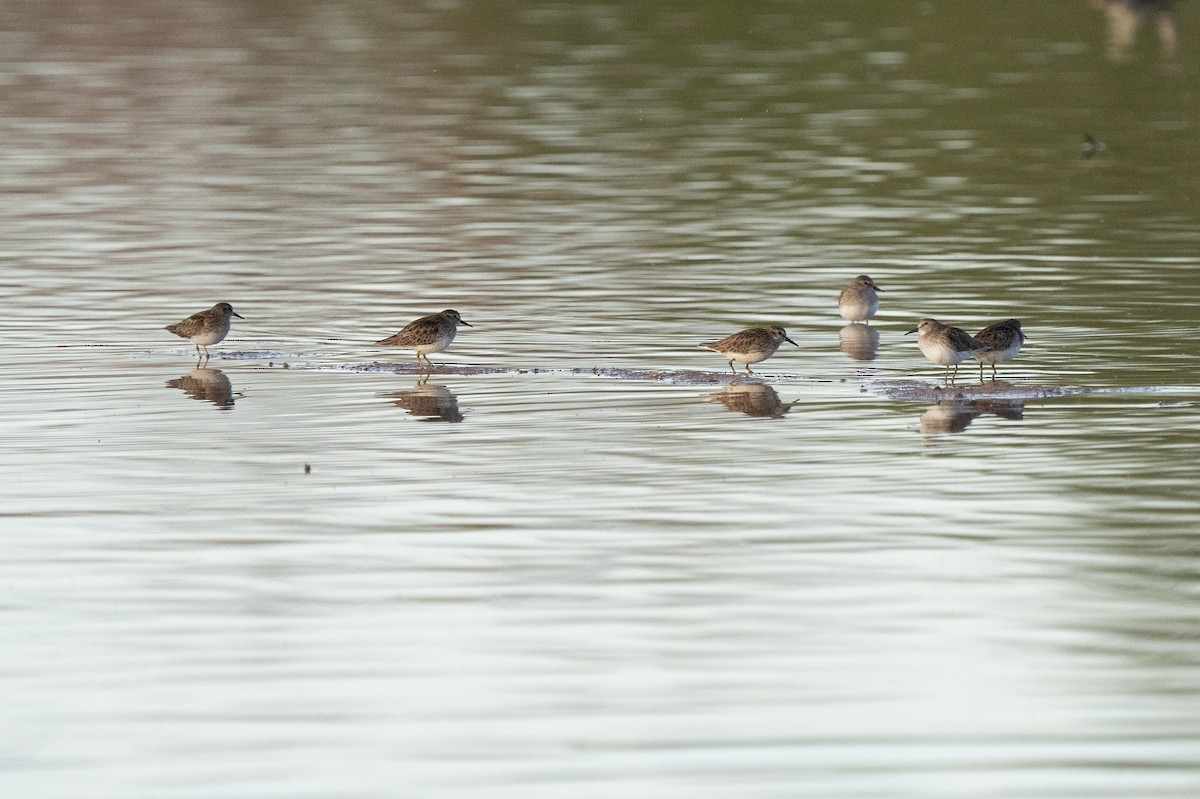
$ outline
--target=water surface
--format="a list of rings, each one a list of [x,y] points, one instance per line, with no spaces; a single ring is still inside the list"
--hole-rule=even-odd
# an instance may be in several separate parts
[[[1113,62],[1100,15],[1083,3],[812,3],[731,9],[722,3],[298,3],[287,7],[211,0],[190,4],[11,4],[2,23],[0,318],[0,542],[0,621],[7,634],[0,689],[0,785],[14,797],[485,796],[1194,797],[1200,789],[1199,577],[1197,272],[1194,19],[1182,7],[1179,56],[1167,60],[1149,27],[1123,62]],[[1031,339],[993,391],[965,364],[958,391],[934,391],[940,374],[904,335],[924,315],[972,329],[1018,316]],[[450,306],[471,322],[427,377],[402,353],[370,345],[417,316]],[[776,322],[798,342],[738,379],[697,342]],[[162,326],[223,300],[244,315],[205,367]],[[886,290],[870,334],[836,318],[836,291],[864,271]],[[1107,146],[1085,159],[1085,130]]]

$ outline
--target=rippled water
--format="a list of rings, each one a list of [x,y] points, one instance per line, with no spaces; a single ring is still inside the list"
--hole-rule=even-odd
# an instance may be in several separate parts
[[[212,0],[187,4],[11,4],[0,32],[0,281],[7,311],[0,320],[0,626],[0,785],[5,796],[455,796],[1192,797],[1200,793],[1200,709],[1197,308],[1194,9],[1181,8],[1179,57],[1165,60],[1150,26],[1120,64],[1105,45],[1104,17],[1082,3],[563,4],[482,2],[237,4]],[[904,334],[924,315],[970,328],[1016,315],[1031,339],[993,386],[964,364],[959,391],[935,391],[940,373]],[[416,316],[449,307],[472,323],[424,376],[405,354],[370,345]],[[740,379],[697,344],[757,323],[782,323],[797,342]],[[244,315],[204,369],[164,327],[221,299]],[[839,287],[864,271],[886,290],[872,328],[845,327],[834,311]],[[1107,146],[1085,159],[1085,130]]]

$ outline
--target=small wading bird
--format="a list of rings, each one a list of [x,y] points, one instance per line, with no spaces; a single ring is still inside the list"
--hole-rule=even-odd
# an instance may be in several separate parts
[[[1082,145],[1082,151],[1084,158],[1091,158],[1106,150],[1106,145],[1089,133],[1085,133]]]
[[[376,342],[377,345],[394,346],[413,350],[416,354],[418,364],[426,364],[432,368],[433,364],[427,357],[427,353],[444,351],[455,339],[458,324],[473,326],[463,320],[456,310],[448,309],[439,313],[428,315],[412,321],[396,334]]]
[[[210,356],[208,346],[218,343],[224,339],[230,330],[232,317],[244,318],[235,312],[228,302],[220,302],[207,310],[196,313],[178,323],[166,326],[164,329],[176,335],[189,340],[195,344],[198,357],[201,357],[201,347],[204,348],[203,356],[206,361]]]
[[[951,383],[957,375],[958,365],[982,348],[981,344],[963,330],[929,318],[919,320],[918,326],[905,334],[918,333],[918,346],[927,359],[935,364],[946,366],[945,377],[947,384]],[[954,366],[954,375],[950,374],[950,366]]]
[[[879,306],[879,299],[877,293],[884,290],[877,286],[868,275],[859,275],[850,282],[839,294],[839,314],[845,319],[851,322],[865,322],[869,324],[869,320],[877,313]]]
[[[987,326],[973,337],[983,347],[970,356],[980,362],[980,381],[983,381],[984,364],[992,365],[992,379],[996,379],[996,364],[1007,363],[1015,358],[1027,338],[1021,329],[1021,323],[1015,319],[1009,319]]]
[[[797,345],[787,335],[785,329],[779,326],[762,327],[746,329],[715,342],[700,343],[700,348],[716,352],[727,358],[732,371],[736,374],[735,361],[745,363],[747,374],[753,374],[749,364],[760,362],[772,356],[784,341]]]

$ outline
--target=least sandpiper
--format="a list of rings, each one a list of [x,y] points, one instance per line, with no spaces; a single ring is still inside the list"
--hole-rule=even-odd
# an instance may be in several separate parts
[[[983,381],[984,364],[991,364],[993,380],[996,376],[996,364],[1009,362],[1015,358],[1026,339],[1019,321],[1014,318],[988,325],[974,336],[975,340],[983,347],[971,355],[980,362],[980,380]]]
[[[838,302],[839,312],[844,319],[853,322],[867,322],[877,313],[879,306],[879,300],[877,292],[884,290],[877,286],[868,275],[859,275],[850,282],[840,293]]]
[[[760,362],[772,356],[785,340],[797,346],[787,335],[785,329],[779,326],[746,329],[715,342],[700,343],[701,348],[719,353],[728,359],[731,370],[736,374],[735,361],[745,363],[747,373],[753,374],[749,364]]]
[[[231,317],[245,318],[235,312],[228,302],[220,302],[207,310],[196,313],[176,324],[169,325],[164,328],[174,334],[192,341],[196,346],[197,356],[201,357],[201,347],[203,347],[205,360],[210,356],[208,346],[218,343],[224,339],[230,330]]]
[[[970,357],[983,346],[962,329],[944,324],[934,319],[926,318],[920,320],[917,327],[906,334],[918,333],[918,346],[927,359],[938,365],[944,365],[946,369],[945,377],[948,384],[957,376],[958,364]],[[954,366],[954,374],[951,378],[950,366]]]
[[[425,316],[411,322],[396,334],[376,342],[377,345],[394,346],[414,350],[419,364],[423,362],[429,366],[434,364],[427,358],[427,353],[444,351],[455,339],[458,324],[473,326],[463,320],[458,311],[449,309],[438,313]]]

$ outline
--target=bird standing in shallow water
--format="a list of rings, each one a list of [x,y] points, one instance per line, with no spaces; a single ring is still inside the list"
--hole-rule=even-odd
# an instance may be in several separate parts
[[[448,309],[438,313],[425,316],[411,322],[396,334],[376,342],[376,345],[397,346],[415,351],[418,363],[433,366],[426,354],[445,350],[455,339],[458,324],[473,326],[463,320],[456,310]]]
[[[877,286],[868,275],[859,275],[850,282],[839,294],[839,314],[845,319],[852,322],[865,322],[869,324],[869,320],[877,313],[879,306],[878,292],[884,290]]]
[[[736,374],[735,361],[745,363],[747,374],[753,374],[749,364],[762,361],[773,355],[784,341],[797,345],[788,337],[784,328],[776,326],[746,329],[715,342],[700,343],[701,348],[719,353],[728,359],[731,370]]]
[[[207,310],[196,313],[178,323],[166,326],[164,329],[174,334],[192,341],[196,346],[197,356],[201,357],[201,347],[204,348],[203,356],[206,361],[210,356],[207,346],[221,342],[229,332],[232,317],[244,318],[235,312],[228,302],[220,302]]]
[[[946,366],[945,378],[948,385],[957,375],[958,365],[982,348],[981,344],[963,330],[929,318],[919,320],[918,326],[905,334],[918,333],[918,346],[927,359],[936,364]],[[954,376],[950,375],[950,366],[954,366]]]
[[[996,364],[1013,361],[1027,338],[1021,329],[1021,323],[1015,319],[1008,319],[988,326],[975,335],[975,340],[983,347],[971,355],[980,362],[980,381],[983,381],[984,364],[991,364],[993,381],[996,377]]]

